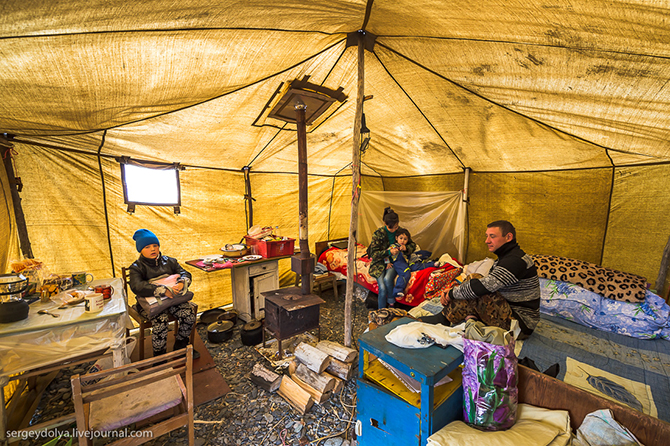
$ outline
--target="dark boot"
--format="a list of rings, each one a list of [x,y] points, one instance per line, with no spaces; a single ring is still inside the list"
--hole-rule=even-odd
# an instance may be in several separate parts
[[[180,350],[186,348],[189,343],[189,338],[186,338],[182,340],[176,339],[173,347],[173,351],[175,351]],[[199,352],[196,351],[198,350],[193,349],[193,359],[198,359],[200,356]]]
[[[154,350],[153,353],[153,357],[157,357],[166,354],[167,352],[166,348],[165,348],[161,350]],[[156,363],[152,366],[158,366],[166,363],[168,361],[161,361]]]

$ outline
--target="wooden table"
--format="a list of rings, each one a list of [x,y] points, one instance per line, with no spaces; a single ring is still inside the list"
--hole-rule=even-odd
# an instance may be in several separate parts
[[[125,361],[125,332],[128,322],[126,298],[121,278],[94,280],[90,285],[111,284],[115,291],[100,313],[85,313],[83,305],[69,307],[63,310],[58,310],[59,303],[52,301],[45,303],[38,301],[30,305],[29,317],[24,320],[0,325],[0,444],[7,444],[6,433],[7,429],[4,396],[4,387],[12,380],[36,375],[60,369],[65,365],[69,366],[77,363],[79,358],[112,348],[114,366],[121,366]],[[61,316],[55,318],[49,315],[37,314],[41,310],[49,310]],[[55,425],[53,420],[46,426],[39,425],[33,426],[28,430],[37,430]],[[74,420],[74,414],[66,418]],[[23,375],[10,377],[18,373]]]
[[[208,267],[202,265],[202,259],[190,260],[185,263],[207,272],[214,272],[228,269],[231,271],[233,304],[240,318],[246,322],[253,318],[258,320],[264,318],[264,299],[261,293],[279,289],[278,261],[292,257],[294,255],[285,255],[276,257],[259,259],[254,261],[236,262],[227,267]]]

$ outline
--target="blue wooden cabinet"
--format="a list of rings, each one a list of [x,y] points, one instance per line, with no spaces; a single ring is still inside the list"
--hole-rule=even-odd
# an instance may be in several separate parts
[[[463,393],[459,366],[463,360],[463,354],[455,347],[441,348],[435,345],[424,349],[412,349],[400,348],[386,341],[385,336],[398,325],[409,323],[412,319],[404,318],[363,334],[359,339],[359,372],[357,396],[357,416],[360,423],[358,441],[361,446],[425,446],[429,436],[450,422],[462,418]],[[410,392],[395,376],[375,359],[380,359],[405,374],[415,379],[420,385],[420,393]],[[447,375],[453,378],[453,382],[435,388],[435,384]]]

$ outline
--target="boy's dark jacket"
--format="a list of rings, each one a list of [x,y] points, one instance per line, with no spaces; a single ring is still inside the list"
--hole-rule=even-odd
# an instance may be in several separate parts
[[[154,292],[158,286],[150,283],[149,280],[164,275],[180,274],[180,278],[177,280],[185,282],[186,288],[191,283],[192,277],[190,273],[182,268],[176,259],[164,255],[160,255],[155,259],[148,259],[141,255],[129,268],[129,284],[131,289],[135,295],[143,297],[150,297],[155,295]]]

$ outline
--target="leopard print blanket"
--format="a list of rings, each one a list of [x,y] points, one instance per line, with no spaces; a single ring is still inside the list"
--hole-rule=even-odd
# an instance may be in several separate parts
[[[635,303],[644,302],[647,288],[647,282],[645,278],[637,275],[622,272],[583,261],[555,256],[531,255],[537,268],[538,276],[548,279],[572,283],[585,289],[602,295],[607,298],[619,301]]]

